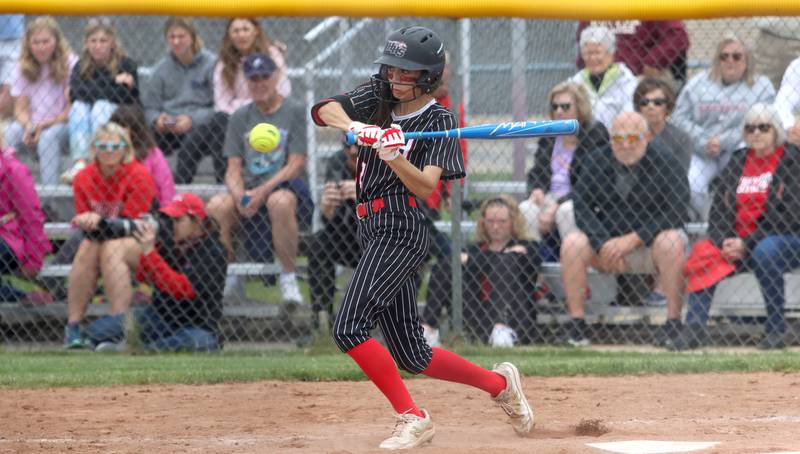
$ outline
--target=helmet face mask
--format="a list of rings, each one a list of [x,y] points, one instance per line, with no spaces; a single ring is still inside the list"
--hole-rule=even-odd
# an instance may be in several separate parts
[[[415,82],[406,83],[421,89],[422,94],[429,94],[435,90],[441,82],[445,64],[445,58],[444,45],[435,32],[424,27],[415,26],[403,28],[390,34],[381,56],[374,62],[381,65],[378,76],[372,76],[372,82],[373,90],[378,98],[386,101],[397,102],[391,93],[391,83],[388,77],[388,66],[407,70],[418,70],[423,72]]]

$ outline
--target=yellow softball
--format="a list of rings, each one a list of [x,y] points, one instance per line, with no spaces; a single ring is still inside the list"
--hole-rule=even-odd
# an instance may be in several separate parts
[[[251,129],[249,136],[249,142],[252,148],[257,151],[263,153],[271,153],[278,145],[281,138],[281,133],[277,127],[268,123],[260,123]]]

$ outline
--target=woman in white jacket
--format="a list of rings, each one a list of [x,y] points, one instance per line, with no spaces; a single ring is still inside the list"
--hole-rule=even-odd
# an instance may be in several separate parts
[[[767,77],[754,74],[754,63],[747,48],[739,38],[731,35],[720,40],[710,69],[695,76],[688,82],[679,96],[673,116],[673,123],[689,134],[693,141],[693,153],[689,171],[689,180],[691,191],[691,206],[698,220],[707,220],[710,201],[708,195],[709,184],[730,159],[731,153],[742,146],[741,128],[744,115],[750,107],[757,103],[772,103],[775,97],[774,87]]]
[[[589,26],[581,32],[579,44],[581,56],[585,63],[585,68],[574,75],[571,80],[586,87],[590,100],[595,120],[600,122],[609,130],[613,120],[620,112],[633,111],[632,98],[638,82],[631,70],[622,62],[614,62],[616,39],[614,33],[604,26]]]

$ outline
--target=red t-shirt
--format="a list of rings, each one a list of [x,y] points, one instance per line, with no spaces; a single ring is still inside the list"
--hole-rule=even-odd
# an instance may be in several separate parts
[[[104,218],[122,217],[137,218],[142,214],[149,211],[156,195],[156,189],[152,178],[145,167],[135,160],[129,163],[123,164],[112,176],[104,177],[96,163],[92,163],[76,175],[73,182],[73,189],[76,213],[78,214],[90,211],[100,214]]]
[[[752,149],[748,151],[736,191],[736,214],[735,229],[740,238],[745,238],[756,230],[758,220],[764,211],[774,173],[784,152],[783,146],[776,148],[775,153],[765,157],[758,157]]]

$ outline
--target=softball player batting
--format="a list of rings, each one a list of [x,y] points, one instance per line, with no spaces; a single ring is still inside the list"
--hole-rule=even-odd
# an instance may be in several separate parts
[[[403,131],[435,131],[455,128],[458,124],[452,113],[435,102],[431,94],[440,83],[445,64],[444,45],[435,32],[423,27],[407,27],[390,33],[381,56],[375,62],[381,69],[370,81],[345,94],[323,99],[312,108],[311,114],[316,124],[353,132],[359,145],[357,175],[359,234],[363,252],[333,325],[333,338],[338,347],[355,361],[392,404],[397,420],[392,436],[379,445],[386,449],[406,449],[422,445],[433,438],[434,427],[429,413],[415,404],[399,374],[397,366],[409,372],[469,385],[486,391],[507,414],[515,431],[522,437],[533,429],[534,412],[523,394],[520,375],[514,364],[502,363],[490,371],[480,367],[447,350],[428,347],[417,313],[415,271],[426,256],[429,245],[428,225],[417,204],[429,196],[440,180],[462,178],[465,172],[459,141],[449,138],[405,141]],[[370,331],[377,323],[386,339],[388,350],[370,336]]]

